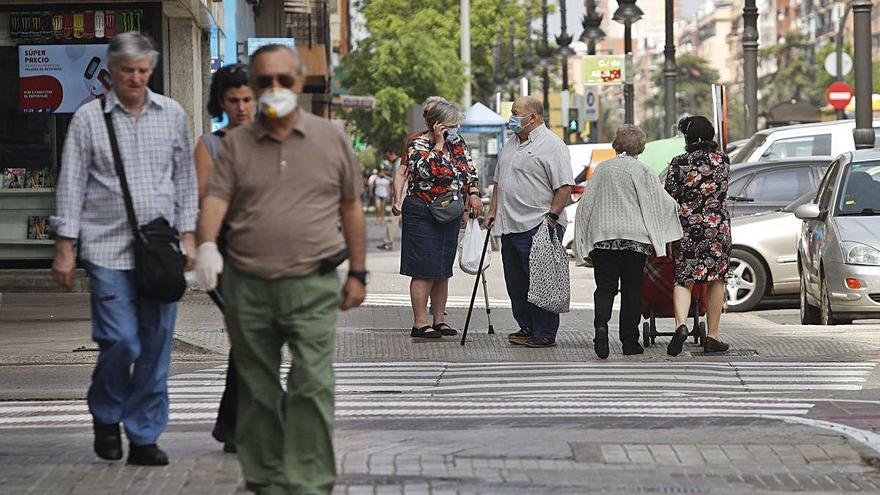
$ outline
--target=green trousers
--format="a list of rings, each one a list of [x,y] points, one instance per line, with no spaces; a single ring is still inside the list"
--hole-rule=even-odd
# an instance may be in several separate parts
[[[261,494],[291,494],[314,495],[331,493],[336,477],[333,441],[334,403],[334,381],[332,362],[335,349],[335,326],[340,295],[340,281],[335,271],[328,274],[276,280],[267,280],[247,274],[227,264],[222,280],[221,290],[225,300],[224,312],[238,375],[238,423],[235,440],[244,477],[248,488]],[[293,358],[287,379],[287,393],[282,389],[280,378],[281,351],[284,344],[288,345]]]

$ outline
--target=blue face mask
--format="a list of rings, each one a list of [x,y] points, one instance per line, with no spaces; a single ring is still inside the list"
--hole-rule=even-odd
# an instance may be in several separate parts
[[[459,127],[456,127],[452,128],[447,128],[446,131],[446,141],[448,142],[452,142],[458,137],[460,132],[460,128]]]
[[[521,116],[511,115],[507,124],[508,129],[512,131],[513,133],[518,134],[523,132],[524,128],[522,120],[523,120]]]

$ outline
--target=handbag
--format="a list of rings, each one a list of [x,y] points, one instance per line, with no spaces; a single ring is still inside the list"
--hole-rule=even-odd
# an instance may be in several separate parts
[[[187,286],[184,274],[186,263],[186,257],[180,249],[180,234],[162,215],[143,225],[138,227],[132,199],[126,177],[112,119],[112,112],[105,112],[106,103],[103,99],[101,104],[108,133],[116,172],[119,178],[125,204],[128,221],[134,237],[135,283],[139,296],[165,303],[177,302],[184,294]]]
[[[435,221],[439,223],[444,224],[459,220],[463,215],[465,210],[464,199],[461,193],[457,191],[449,191],[435,198],[428,204],[428,208]]]
[[[570,286],[568,257],[557,235],[551,231],[548,225],[542,223],[533,237],[529,258],[529,285],[527,297],[528,302],[553,313],[567,313],[570,309]]]

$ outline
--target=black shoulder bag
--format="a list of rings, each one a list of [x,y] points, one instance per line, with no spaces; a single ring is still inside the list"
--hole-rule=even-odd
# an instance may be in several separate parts
[[[112,120],[112,112],[105,112],[105,101],[102,99],[102,109],[109,136],[115,168],[122,190],[128,219],[134,238],[135,278],[136,287],[140,296],[164,303],[172,303],[177,301],[185,294],[186,284],[184,274],[186,259],[180,248],[180,234],[165,218],[161,216],[138,228],[132,199],[126,177]]]

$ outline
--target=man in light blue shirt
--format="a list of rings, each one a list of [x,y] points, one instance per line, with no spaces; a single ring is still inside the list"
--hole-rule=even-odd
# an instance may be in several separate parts
[[[530,277],[529,256],[534,235],[542,227],[549,228],[561,239],[567,222],[564,209],[574,184],[567,145],[544,125],[543,104],[534,97],[521,97],[514,102],[508,127],[515,135],[502,148],[497,165],[491,207],[485,221],[486,228],[496,223],[501,232],[502,251],[505,279],[514,317],[521,329],[507,337],[511,344],[533,347],[549,347],[554,345],[559,325],[559,315],[536,306],[527,300]]]
[[[107,57],[114,90],[107,95],[105,105],[96,100],[79,108],[74,115],[65,142],[56,196],[57,214],[53,222],[58,237],[53,272],[61,286],[71,288],[75,271],[74,240],[79,240],[79,255],[90,279],[92,315],[92,337],[99,344],[100,352],[87,398],[94,423],[96,453],[103,459],[116,460],[122,457],[120,422],[124,425],[130,445],[128,463],[140,465],[167,465],[168,457],[155,443],[168,422],[168,395],[167,382],[177,304],[166,304],[138,296],[134,280],[133,233],[128,223],[121,186],[115,168],[104,112],[111,114],[138,224],[142,225],[162,216],[181,232],[181,241],[188,258],[188,269],[195,261],[194,233],[197,214],[197,188],[186,114],[177,102],[150,91],[147,85],[159,57],[150,39],[133,31],[116,36],[109,45]]]

